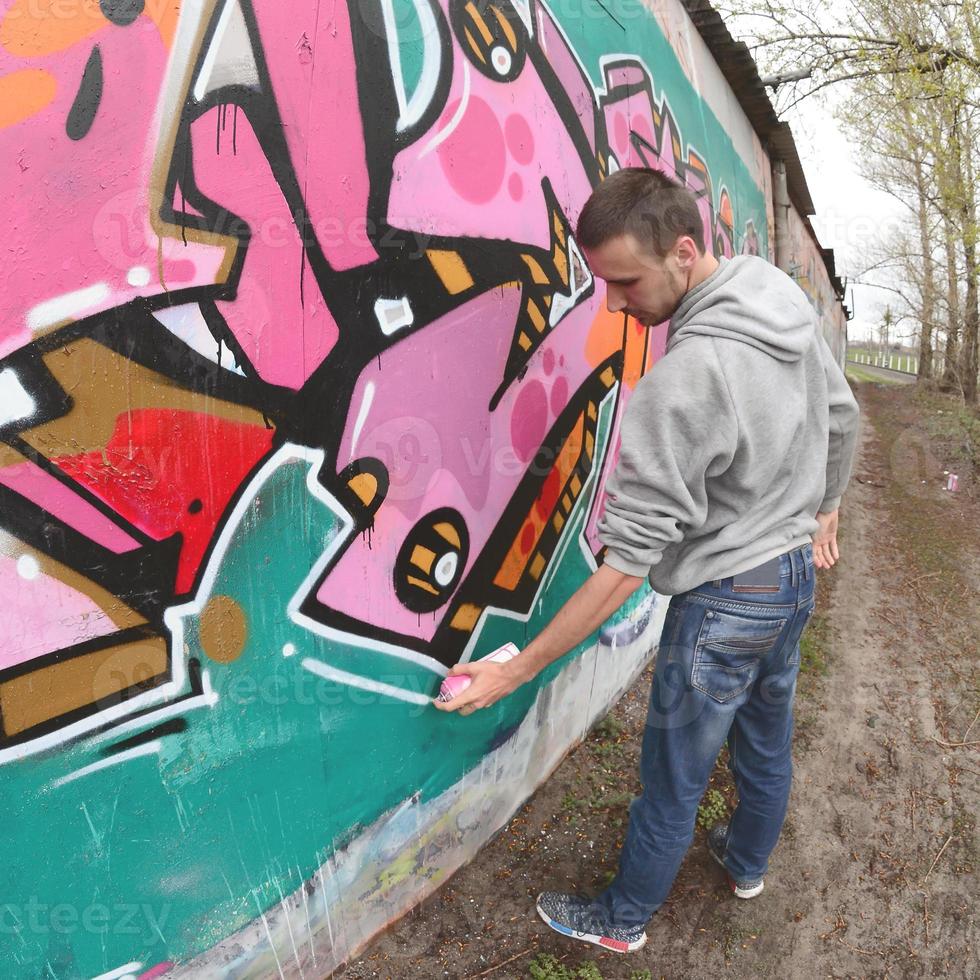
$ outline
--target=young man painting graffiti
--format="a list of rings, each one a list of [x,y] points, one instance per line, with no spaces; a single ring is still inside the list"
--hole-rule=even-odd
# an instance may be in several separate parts
[[[792,705],[799,660],[799,640],[813,608],[814,570],[830,568],[839,557],[836,538],[840,497],[848,481],[856,440],[858,407],[822,336],[807,298],[790,278],[759,257],[715,258],[704,249],[701,219],[693,195],[656,170],[630,169],[615,173],[594,192],[582,211],[576,234],[593,272],[607,282],[609,310],[628,313],[648,327],[670,319],[665,354],[639,382],[624,417],[620,458],[611,479],[600,529],[605,561],[521,654],[507,663],[469,663],[452,671],[472,675],[472,685],[440,709],[471,713],[504,697],[594,632],[647,578],[657,592],[671,596],[658,654],[641,757],[642,794],[633,802],[617,878],[594,900],[548,891],[539,896],[537,910],[550,926],[565,934],[627,953],[646,942],[645,923],[665,899],[693,835],[696,810],[719,751],[727,740],[740,801],[730,822],[709,832],[708,849],[726,870],[737,897],[758,895],[785,816],[791,778]]]

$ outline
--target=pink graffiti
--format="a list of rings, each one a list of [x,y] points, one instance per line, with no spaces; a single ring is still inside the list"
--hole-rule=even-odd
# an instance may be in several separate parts
[[[234,147],[229,133],[221,141],[214,137],[225,109],[219,106],[197,119],[191,129],[195,164],[194,175],[198,190],[215,202],[249,223],[252,235],[235,299],[216,303],[253,367],[264,380],[298,390],[334,346],[340,331],[308,268],[304,269],[305,255],[302,241],[278,182],[245,113],[236,111]],[[305,274],[307,288],[302,290],[300,277]]]
[[[535,8],[533,28],[519,43],[539,46],[515,75],[493,79],[477,68],[452,29],[448,0],[439,0],[432,11],[448,30],[440,55],[449,72],[430,123],[384,159],[373,142],[349,5],[317,6],[265,3],[248,6],[249,17],[205,35],[214,49],[176,67],[212,64],[214,89],[164,85],[169,50],[156,23],[144,16],[126,29],[107,23],[75,46],[29,60],[0,49],[0,75],[29,63],[56,75],[59,93],[46,108],[4,130],[0,201],[15,218],[8,243],[22,271],[0,301],[0,356],[76,318],[187,287],[222,287],[205,301],[195,292],[187,303],[202,314],[187,340],[205,344],[217,309],[245,360],[244,378],[298,391],[338,353],[353,389],[339,436],[330,447],[338,471],[367,455],[383,461],[391,484],[370,532],[351,543],[316,591],[320,604],[366,625],[417,639],[431,639],[441,622],[409,611],[395,595],[391,572],[410,532],[424,516],[449,507],[462,516],[470,541],[461,583],[506,517],[508,530],[520,524],[509,508],[538,451],[600,363],[585,356],[604,292],[549,282],[544,324],[519,372],[511,367],[536,248],[573,267],[577,259],[566,234],[605,166],[654,166],[684,179],[699,192],[709,247],[732,254],[731,202],[725,193],[715,218],[709,172],[683,144],[665,100],[658,102],[644,65],[630,58],[606,64],[602,104],[546,6]],[[225,431],[202,417],[141,414],[136,447],[119,426],[106,453],[79,454],[56,461],[66,475],[155,540],[182,535],[176,592],[190,588],[229,500],[271,441],[271,430]],[[428,322],[417,322],[408,296],[379,296],[406,311],[398,341],[383,340],[380,355],[357,361],[357,331],[377,345],[383,324],[345,308],[347,282],[369,290],[389,271],[370,216],[398,231],[509,250],[501,277],[488,285],[483,268],[459,275]],[[116,552],[136,545],[123,529],[66,485],[27,465],[0,478],[59,518]],[[64,125],[94,44],[105,64],[105,89],[88,136],[72,142]],[[182,224],[166,224],[159,215],[161,175]],[[169,141],[176,123],[188,117],[188,141],[186,161]],[[615,462],[614,449],[597,461],[599,492]],[[172,442],[187,442],[168,474],[160,463]],[[630,392],[625,384],[616,403],[611,446]],[[212,467],[214,493],[195,491],[204,479],[198,463]],[[664,329],[652,336],[648,362],[663,354]],[[65,608],[92,611],[76,598],[58,594]],[[586,534],[594,548],[597,507],[592,508]],[[220,445],[214,466],[198,447]],[[45,162],[52,149],[58,153],[57,180]],[[59,222],[39,225],[33,210]]]
[[[620,167],[654,167],[676,178],[681,144],[679,134],[675,130],[672,114],[655,109],[649,79],[642,67],[634,63],[619,63],[605,66],[606,97],[602,102],[610,148]],[[654,119],[655,110],[661,118],[659,131]]]
[[[410,613],[392,594],[392,570],[401,544],[418,517],[442,507],[452,507],[463,515],[471,536],[467,572],[495,529],[497,517],[505,508],[562,405],[563,394],[552,402],[551,395],[578,389],[592,369],[584,357],[585,341],[598,305],[595,295],[572,311],[529,362],[526,377],[511,386],[495,411],[487,415],[487,405],[503,371],[520,297],[518,289],[483,294],[383,353],[379,364],[371,363],[359,377],[339,454],[338,467],[363,456],[373,456],[389,464],[391,490],[375,517],[371,535],[355,539],[319,588],[317,598],[324,605],[368,623],[402,634],[430,640],[438,625],[437,618]],[[456,391],[451,415],[445,413],[445,391]]]
[[[592,152],[597,153],[595,96],[593,88],[549,10],[542,4],[536,6],[538,41],[575,112]]]
[[[314,230],[328,229],[317,237],[329,262],[335,270],[345,270],[371,262],[378,256],[363,229],[370,190],[350,18],[347,3],[335,3],[321,13],[317,4],[261,3],[253,7],[289,152]]]
[[[49,653],[116,632],[118,628],[103,609],[93,599],[42,570],[29,555],[0,555],[0,670],[30,661]]]
[[[157,128],[153,121],[169,53],[155,23],[145,14],[126,27],[105,24],[68,48],[28,57],[0,46],[0,76],[30,67],[48,72],[57,82],[54,98],[38,112],[0,130],[0,210],[6,217],[4,246],[8,261],[0,308],[0,357],[30,342],[35,335],[61,323],[119,306],[136,297],[157,295],[174,286],[215,282],[225,249],[157,234],[151,223],[150,181]],[[65,125],[93,46],[98,45],[106,83],[88,135],[76,143],[68,136]],[[15,0],[0,0],[0,28],[4,23]]]
[[[141,972],[138,976],[137,980],[155,980],[164,976],[167,972],[173,968],[175,964],[170,961],[164,961],[145,971]]]
[[[551,240],[551,219],[541,191],[542,177],[549,180],[563,212],[573,224],[592,187],[570,134],[536,68],[528,60],[519,76],[506,84],[487,77],[471,67],[456,37],[452,42],[453,77],[446,106],[433,128],[394,158],[389,214],[392,225],[423,233],[507,240],[548,248]]]
[[[35,503],[67,525],[84,534],[103,547],[117,553],[127,552],[139,547],[139,543],[113,521],[98,510],[70,487],[31,461],[26,461],[0,470],[0,483]]]

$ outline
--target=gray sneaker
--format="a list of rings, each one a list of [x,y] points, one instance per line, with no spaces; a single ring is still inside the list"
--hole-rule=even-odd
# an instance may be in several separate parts
[[[621,953],[633,952],[643,947],[647,940],[643,926],[628,928],[619,928],[608,925],[601,910],[588,899],[569,894],[556,892],[542,892],[537,899],[537,911],[546,924],[559,933]]]
[[[755,897],[763,891],[764,882],[762,878],[738,881],[732,876],[725,864],[724,857],[727,846],[728,824],[718,824],[709,831],[707,837],[707,847],[712,857],[725,869],[730,887],[737,898],[748,899]]]

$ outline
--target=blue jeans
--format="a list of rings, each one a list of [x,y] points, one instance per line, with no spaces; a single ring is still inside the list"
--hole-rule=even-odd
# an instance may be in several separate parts
[[[800,657],[799,640],[813,610],[814,578],[812,547],[807,544],[779,557],[779,586],[759,592],[734,587],[732,578],[701,586],[671,599],[657,656],[641,756],[642,794],[633,801],[617,878],[596,900],[613,926],[631,927],[645,923],[665,899],[693,837],[697,809],[720,750],[726,739],[739,802],[730,822],[725,864],[735,880],[761,879],[784,822],[792,776],[791,747],[794,696]]]

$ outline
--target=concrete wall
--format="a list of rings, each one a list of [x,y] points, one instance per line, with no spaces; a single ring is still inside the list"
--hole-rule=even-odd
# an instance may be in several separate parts
[[[790,250],[789,273],[806,293],[817,312],[825,339],[842,367],[846,357],[846,320],[842,304],[829,277],[820,246],[810,225],[793,206],[788,211],[788,235]]]
[[[0,204],[5,226],[0,338],[0,788],[5,805],[0,950],[4,977],[323,975],[467,861],[636,676],[659,632],[663,601],[640,594],[591,641],[494,709],[465,718],[440,714],[427,705],[448,665],[535,634],[597,564],[602,486],[615,460],[618,424],[637,378],[662,354],[666,335],[610,316],[570,233],[589,190],[616,166],[659,165],[702,192],[705,227],[716,253],[769,252],[770,178],[766,156],[678,5],[575,2],[555,8],[530,0],[362,0],[358,3],[262,0],[4,0],[0,5]]]

